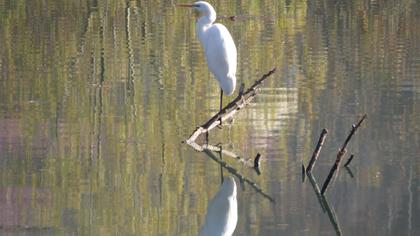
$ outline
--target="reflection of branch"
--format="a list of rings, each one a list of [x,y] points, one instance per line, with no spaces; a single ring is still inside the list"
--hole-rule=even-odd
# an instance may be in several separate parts
[[[272,202],[275,202],[275,200],[263,191],[256,183],[240,174],[237,170],[223,161],[218,159],[212,152],[208,150],[204,150],[204,154],[205,153],[211,158],[217,162],[232,174],[234,175],[243,181],[247,183],[259,193],[266,198]]]
[[[357,124],[357,125],[352,124],[352,128],[344,143],[341,148],[337,154],[336,160],[327,177],[327,178],[324,183],[321,191],[321,195],[325,193],[332,178],[334,174],[338,168],[342,159],[342,158],[346,152],[346,148],[350,140],[360,126],[362,122],[366,119],[367,115],[365,114]]]
[[[350,176],[352,178],[354,178],[354,176],[351,170],[348,166],[345,166],[345,168],[347,172]]]
[[[249,104],[256,95],[258,90],[257,90],[261,83],[267,78],[275,72],[276,68],[274,68],[258,80],[247,90],[243,93],[239,93],[237,97],[220,111],[208,120],[207,122],[196,129],[186,142],[189,144],[194,142],[201,134],[206,133],[218,125],[222,122],[232,117],[236,112]]]
[[[346,167],[350,164],[354,157],[354,154],[351,154],[351,155],[347,161],[344,165]]]
[[[314,177],[310,171],[307,175],[310,182],[318,199],[320,205],[324,213],[327,212],[329,219],[335,230],[337,235],[342,235],[341,229],[339,224],[338,219],[333,208],[330,207],[328,202],[325,196],[321,194],[317,183]]]
[[[132,42],[130,31],[131,33],[131,23],[130,25],[131,10],[130,5],[131,1],[127,1],[126,12],[126,35],[127,39],[128,59],[128,73],[127,90],[130,92],[134,93],[134,77],[135,77],[133,61],[134,61],[134,55],[132,45],[131,46]]]
[[[92,11],[90,7],[89,10],[89,14],[88,12],[87,22],[84,26],[84,29],[82,34],[81,35],[77,51],[75,56],[71,58],[71,63],[70,67],[72,72],[74,69],[74,68],[78,62],[79,58],[77,57],[81,56],[85,49],[85,44],[87,36],[86,36],[90,28],[91,24],[93,9]]]
[[[198,151],[202,151],[205,149],[216,152],[223,152],[221,153],[225,155],[234,158],[245,165],[252,167],[252,163],[251,165],[252,160],[250,159],[241,158],[239,155],[231,151],[227,150],[224,149],[219,146],[216,146],[208,144],[203,144],[202,146],[198,145],[201,150]]]
[[[98,120],[98,124],[97,143],[97,151],[98,159],[101,155],[101,135],[102,125],[103,103],[103,84],[105,80],[105,25],[106,12],[105,15],[101,21],[100,28],[100,43],[101,47],[100,52],[100,63],[99,84],[99,88],[98,97],[99,103]],[[107,6],[105,10],[107,11]]]
[[[220,153],[220,152],[225,155],[231,157],[235,159],[246,166],[254,169],[259,176],[261,174],[260,165],[260,161],[261,155],[259,152],[257,155],[254,160],[253,160],[249,158],[246,159],[231,151],[223,149],[221,146],[216,146],[209,144],[207,144],[199,145],[195,143],[193,144],[189,144],[192,145],[196,144],[195,149],[198,151],[204,151],[204,149],[210,150],[211,151]]]
[[[313,188],[318,200],[323,211],[324,213],[326,210],[326,209],[323,202],[322,198],[323,196],[321,195],[319,187],[312,173],[307,173],[308,178]]]
[[[212,159],[218,163],[225,169],[233,175],[234,175],[239,178],[242,183],[242,181],[248,183],[251,187],[255,189],[257,193],[258,193],[272,202],[275,203],[275,200],[261,189],[256,183],[240,174],[236,169],[225,162],[225,161],[221,160],[212,153],[212,151],[203,146],[201,146],[196,143],[188,143],[189,145],[197,151],[203,152]],[[223,149],[222,152],[223,154]]]
[[[335,209],[330,207],[328,202],[326,196],[323,195],[322,197],[323,203],[326,209],[326,211],[331,222],[335,230],[337,235],[342,235],[341,229],[339,224],[338,219],[334,210]]]

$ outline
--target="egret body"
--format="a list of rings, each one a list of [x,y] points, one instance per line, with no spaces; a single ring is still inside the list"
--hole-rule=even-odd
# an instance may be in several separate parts
[[[204,1],[199,1],[192,4],[180,4],[177,6],[187,7],[191,7],[199,11],[200,15],[196,23],[196,33],[198,38],[201,43],[204,50],[208,66],[210,70],[217,80],[221,88],[220,99],[220,111],[222,107],[222,103],[223,93],[229,96],[233,94],[236,86],[237,53],[236,47],[232,37],[227,28],[223,25],[218,23],[214,23],[216,19],[216,12],[210,4]]]

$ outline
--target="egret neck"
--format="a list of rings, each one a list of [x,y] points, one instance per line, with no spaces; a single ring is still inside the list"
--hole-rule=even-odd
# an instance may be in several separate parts
[[[201,16],[197,19],[196,26],[196,32],[200,41],[204,47],[206,45],[205,43],[205,39],[204,35],[207,29],[215,22],[216,18],[216,13],[213,7],[211,5],[206,11],[202,11],[201,14]]]

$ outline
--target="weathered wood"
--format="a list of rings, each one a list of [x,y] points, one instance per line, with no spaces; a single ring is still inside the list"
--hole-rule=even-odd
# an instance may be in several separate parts
[[[337,170],[343,157],[347,150],[346,149],[349,142],[352,137],[360,126],[363,121],[367,118],[367,117],[366,113],[357,124],[357,125],[352,124],[352,128],[350,132],[342,146],[339,150],[336,157],[336,160],[329,173],[325,181],[324,182],[321,192],[321,194],[324,194],[325,193],[332,178],[334,174]]]
[[[323,129],[320,136],[318,143],[313,153],[309,163],[306,169],[306,172],[309,173],[311,172],[316,162],[319,155],[321,149],[325,140],[326,136],[328,132],[327,129]]]
[[[272,70],[265,74],[258,80],[249,88],[244,92],[240,92],[237,97],[223,108],[216,114],[212,117],[205,123],[197,128],[190,137],[186,141],[187,145],[188,144],[194,143],[197,138],[203,133],[207,133],[214,128],[220,124],[220,123],[233,117],[236,112],[249,104],[258,93],[258,88],[264,80],[273,74],[277,70],[274,67]]]

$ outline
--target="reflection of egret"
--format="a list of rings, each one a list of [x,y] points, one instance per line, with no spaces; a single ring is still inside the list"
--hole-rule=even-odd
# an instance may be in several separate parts
[[[200,231],[199,236],[228,236],[232,235],[236,227],[238,215],[237,210],[237,201],[236,196],[237,194],[236,183],[233,177],[229,177],[224,179],[224,181],[219,190],[210,202],[208,206],[204,225],[201,227]]]
[[[233,94],[236,84],[237,52],[235,44],[229,32],[225,26],[217,23],[213,24],[216,19],[216,13],[213,7],[208,3],[203,1],[199,1],[192,4],[180,4],[177,6],[188,7],[192,7],[200,12],[201,16],[196,23],[196,33],[204,49],[209,69],[214,75],[218,81],[221,88],[220,101],[220,111],[222,107],[222,102],[223,92],[227,94],[228,96]]]

